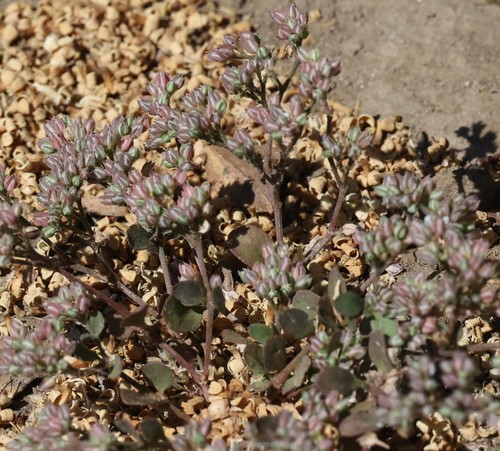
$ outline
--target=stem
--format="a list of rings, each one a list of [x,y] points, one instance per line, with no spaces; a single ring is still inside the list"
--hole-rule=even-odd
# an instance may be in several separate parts
[[[300,66],[300,62],[296,60],[295,60],[294,64],[291,70],[289,75],[284,83],[280,88],[279,92],[280,100],[282,99],[296,71],[299,67]]]
[[[166,290],[168,295],[172,294],[173,288],[169,270],[169,261],[168,256],[166,256],[164,249],[162,245],[161,244],[158,248],[158,253],[163,274],[165,283]]]
[[[194,233],[189,237],[188,241],[195,253],[195,258],[201,274],[202,280],[207,296],[207,321],[206,326],[205,349],[204,347],[205,355],[203,371],[206,378],[208,378],[209,371],[209,367],[211,360],[211,345],[213,334],[213,325],[215,306],[212,291],[206,266],[204,259],[204,255],[201,237],[200,233]]]
[[[275,376],[271,380],[272,385],[276,388],[280,389],[284,384],[292,372],[293,372],[303,356],[307,354],[310,350],[310,345],[308,344],[296,355],[290,363]]]
[[[279,193],[280,189],[280,182],[276,181],[266,180],[266,184],[269,194],[271,198],[271,202],[273,207],[273,212],[275,223],[275,228],[276,238],[279,245],[284,243],[283,229],[282,214],[282,204]]]

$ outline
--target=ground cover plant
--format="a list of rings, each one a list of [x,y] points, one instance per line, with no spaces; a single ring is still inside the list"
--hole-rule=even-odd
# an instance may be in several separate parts
[[[485,259],[495,231],[477,215],[479,201],[472,197],[447,197],[424,172],[437,163],[446,146],[439,142],[428,148],[416,149],[398,120],[377,120],[341,107],[332,100],[340,62],[307,46],[308,15],[292,3],[271,13],[282,47],[275,48],[260,41],[258,33],[248,30],[227,34],[204,51],[205,62],[220,72],[220,83],[193,85],[187,76],[159,71],[151,78],[138,102],[139,114],[117,117],[98,128],[95,120],[59,115],[44,123],[45,137],[38,139],[38,148],[46,155],[37,181],[38,195],[31,209],[23,205],[16,171],[3,167],[0,174],[0,262],[6,273],[18,270],[24,278],[54,280],[36,296],[30,315],[36,318],[33,328],[12,309],[4,316],[5,332],[1,339],[0,369],[13,378],[41,379],[40,392],[58,391],[65,396],[44,397],[37,420],[7,444],[10,449],[239,449],[327,449],[389,447],[406,440],[419,441],[417,432],[443,449],[459,447],[469,428],[491,436],[498,430],[498,332],[494,329],[500,310],[494,279],[498,278],[498,262]],[[410,278],[401,273],[400,260],[414,252],[427,264]],[[89,420],[78,425],[77,417]]]

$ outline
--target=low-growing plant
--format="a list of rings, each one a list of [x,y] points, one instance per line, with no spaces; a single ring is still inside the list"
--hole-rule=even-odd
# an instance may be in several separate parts
[[[250,388],[270,397],[303,398],[301,419],[286,411],[258,420],[247,428],[248,446],[287,449],[333,449],[354,436],[362,446],[383,443],[375,434],[390,428],[402,436],[410,434],[418,421],[438,412],[458,427],[471,420],[499,426],[499,401],[479,388],[499,370],[498,343],[464,346],[460,340],[465,320],[480,317],[487,321],[500,314],[497,292],[487,282],[498,276],[498,265],[485,260],[489,244],[480,237],[474,221],[478,203],[474,198],[448,198],[434,186],[432,180],[408,172],[389,174],[365,201],[379,224],[371,231],[360,221],[354,238],[371,272],[363,283],[345,279],[338,265],[329,270],[318,264],[317,257],[327,251],[341,231],[360,156],[378,146],[372,142],[374,130],[357,119],[340,130],[330,98],[341,63],[303,46],[308,34],[308,15],[292,4],[271,14],[284,47],[272,48],[251,31],[225,37],[222,44],[206,52],[207,60],[226,65],[220,82],[226,93],[205,85],[186,93],[183,76],[158,73],[139,102],[144,116],[118,118],[98,131],[93,121],[56,117],[45,124],[46,137],[38,141],[48,170],[39,181],[38,212],[26,214],[15,196],[16,176],[3,167],[0,171],[0,266],[42,268],[61,273],[70,282],[42,302],[43,316],[32,331],[20,319],[7,317],[9,335],[1,338],[0,369],[13,376],[97,375],[119,389],[120,402],[130,407],[147,405],[158,417],[145,419],[137,429],[125,419],[116,420],[110,428],[95,425],[88,433],[72,428],[69,406],[46,405],[38,422],[10,444],[10,449],[225,449],[223,442],[206,443],[210,422],[189,425],[183,437],[166,438],[162,425],[163,412],[187,420],[175,399],[179,393],[200,394],[210,404],[209,384],[214,374],[214,319],[224,316],[239,324],[238,332],[227,326],[221,334],[224,346],[243,345],[245,362],[251,374]],[[251,207],[245,221],[222,240],[214,231],[221,202],[214,195],[194,152],[200,144],[225,147],[242,159],[242,167],[257,170],[272,205],[272,232],[262,230]],[[130,252],[146,251],[157,259],[162,278],[161,296],[150,301],[121,278],[108,241],[99,236],[94,216],[86,210],[82,197],[91,185],[101,188],[103,204],[124,207],[135,218],[125,233]],[[305,227],[300,237],[286,233],[294,222],[286,198],[288,183],[302,158],[296,147],[302,138],[322,149],[318,164],[324,162],[335,200],[321,236],[309,236]],[[237,318],[227,304],[232,276],[241,280],[239,293],[251,291],[260,299],[259,314],[251,322]],[[388,283],[383,272],[405,254],[417,250],[430,269]],[[116,348],[102,344],[135,340],[146,352],[136,371],[130,371]],[[248,128],[235,127],[229,102],[240,102],[245,106]],[[76,251],[83,249],[92,257],[93,267],[80,260]],[[178,345],[187,343],[197,355],[190,358]],[[218,247],[221,258],[208,257],[210,246]]]

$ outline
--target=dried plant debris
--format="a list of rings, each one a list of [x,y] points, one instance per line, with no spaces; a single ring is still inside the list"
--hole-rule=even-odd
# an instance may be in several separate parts
[[[288,80],[270,75],[274,62],[247,22],[211,0],[148,1],[144,0],[41,0],[35,3],[10,3],[0,14],[0,267],[0,323],[1,350],[0,445],[25,450],[44,438],[84,449],[114,449],[116,442],[134,449],[213,449],[288,446],[291,438],[300,449],[389,448],[388,432],[378,433],[385,426],[397,440],[419,436],[426,449],[454,449],[463,444],[498,439],[497,431],[480,423],[495,416],[488,410],[463,419],[464,410],[480,409],[482,397],[493,400],[499,397],[498,272],[494,256],[485,262],[488,248],[498,242],[498,224],[470,198],[445,198],[439,176],[458,163],[445,138],[413,133],[400,116],[379,119],[328,99],[340,62],[300,48],[308,41],[307,16],[293,5],[272,13],[279,37],[287,43],[272,56],[280,64],[297,55],[300,76]],[[108,151],[106,163],[74,163],[72,151],[84,153],[91,147]],[[269,72],[257,90],[247,78],[257,75],[256,60]],[[73,200],[68,211],[54,186]],[[309,24],[319,20],[322,13],[318,9],[309,14]],[[196,128],[186,117],[191,110],[198,112]],[[469,396],[468,389],[481,378],[482,388]],[[449,346],[441,357],[434,351],[439,346]],[[169,116],[162,108],[167,105],[178,113]],[[231,66],[232,58],[243,56],[243,62]],[[74,144],[81,138],[95,147]],[[27,448],[14,441],[21,434]],[[461,301],[454,312],[452,297]],[[428,175],[438,172],[437,183]]]

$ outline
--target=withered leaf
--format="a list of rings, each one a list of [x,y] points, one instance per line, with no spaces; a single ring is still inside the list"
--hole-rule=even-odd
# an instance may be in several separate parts
[[[206,178],[211,184],[211,195],[215,197],[226,196],[231,203],[236,205],[251,206],[259,213],[265,212],[271,214],[273,210],[265,183],[263,183],[259,172],[250,162],[240,159],[228,149],[218,146],[206,146],[203,151],[206,157]]]

